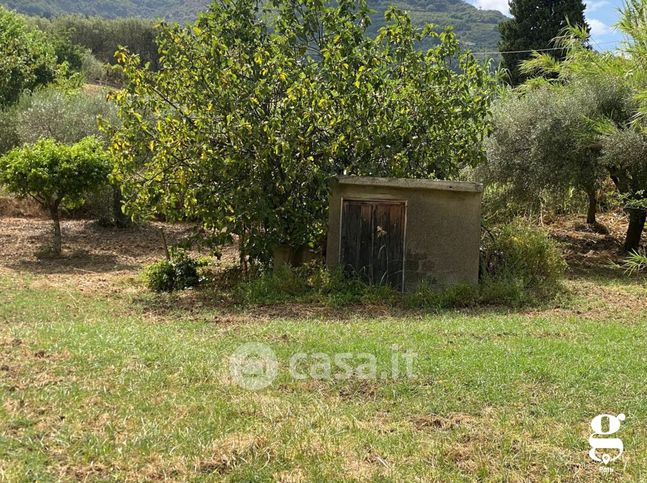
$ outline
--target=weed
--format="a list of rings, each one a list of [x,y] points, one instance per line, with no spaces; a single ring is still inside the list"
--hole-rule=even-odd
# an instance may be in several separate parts
[[[202,281],[197,270],[207,264],[206,260],[201,259],[197,260],[189,256],[185,250],[174,248],[171,252],[170,259],[156,262],[145,268],[144,275],[144,279],[148,288],[156,292],[169,292],[186,289],[197,285]]]

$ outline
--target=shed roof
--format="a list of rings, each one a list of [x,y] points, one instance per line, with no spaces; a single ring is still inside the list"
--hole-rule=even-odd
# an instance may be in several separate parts
[[[479,183],[470,182],[422,179],[394,178],[372,177],[348,176],[337,176],[338,183],[345,185],[359,185],[364,186],[387,187],[405,189],[414,189],[437,190],[461,192],[483,192],[483,185]]]

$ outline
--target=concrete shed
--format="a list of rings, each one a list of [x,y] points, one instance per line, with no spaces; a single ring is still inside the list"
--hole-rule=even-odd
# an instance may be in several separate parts
[[[326,260],[328,268],[335,269],[341,266],[346,274],[359,276],[369,283],[386,284],[403,291],[414,291],[423,279],[440,289],[455,283],[478,283],[482,185],[477,183],[411,179],[342,176],[336,179],[331,192]]]

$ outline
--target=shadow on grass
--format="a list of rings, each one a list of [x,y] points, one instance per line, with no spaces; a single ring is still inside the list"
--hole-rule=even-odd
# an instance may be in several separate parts
[[[641,286],[647,284],[647,274],[642,274],[638,273],[632,274],[628,274],[623,268],[619,266],[617,261],[613,261],[599,264],[591,263],[584,264],[584,263],[570,265],[567,274],[568,280],[579,280],[604,285],[620,284],[630,286]],[[622,257],[618,257],[619,262]]]
[[[357,319],[380,318],[401,318],[418,319],[430,316],[455,316],[466,317],[521,315],[562,307],[562,300],[554,299],[525,304],[521,306],[489,305],[478,305],[456,308],[427,308],[407,307],[403,300],[392,303],[372,303],[360,302],[341,305],[332,304],[315,298],[299,297],[271,304],[243,303],[237,300],[233,291],[220,289],[213,286],[202,287],[173,293],[140,293],[131,298],[131,302],[145,313],[165,319],[183,319],[219,323],[245,323],[272,319],[299,320],[315,319],[333,322],[341,322]],[[562,299],[569,296],[566,291],[562,294]]]
[[[68,254],[64,254],[59,257],[42,257],[31,260],[22,260],[7,264],[4,266],[20,271],[35,274],[66,274],[89,273],[105,273],[117,271],[130,270],[134,268],[132,265],[120,262],[117,256],[112,254],[98,254],[92,253],[82,250],[78,250]]]

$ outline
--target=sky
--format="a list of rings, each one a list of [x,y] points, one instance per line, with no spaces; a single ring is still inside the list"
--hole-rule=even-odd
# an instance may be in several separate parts
[[[622,40],[622,35],[613,27],[619,17],[619,10],[625,2],[622,0],[586,0],[586,18],[591,28],[592,45],[598,50],[614,50],[618,47]],[[482,9],[487,9],[498,10],[509,16],[508,0],[467,0],[471,3]]]

